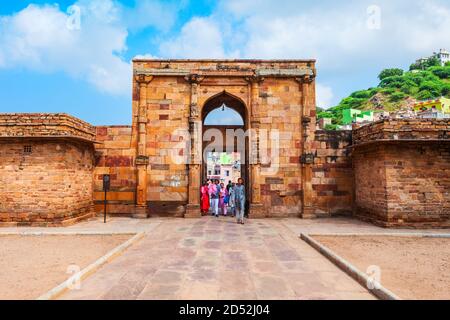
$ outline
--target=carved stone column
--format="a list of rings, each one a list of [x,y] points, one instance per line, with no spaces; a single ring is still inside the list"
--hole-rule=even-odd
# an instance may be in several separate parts
[[[250,88],[250,122],[251,126],[249,129],[251,130],[250,141],[249,159],[250,173],[250,207],[249,218],[261,218],[265,217],[265,214],[263,206],[261,202],[261,188],[260,173],[261,167],[260,152],[259,148],[260,130],[259,101],[259,86],[262,81],[264,81],[264,78],[255,76],[246,78]]]
[[[196,218],[201,217],[200,204],[200,195],[202,155],[202,121],[198,104],[198,94],[199,86],[204,77],[193,74],[185,77],[185,80],[189,82],[191,86],[190,106],[189,129],[191,140],[191,145],[190,156],[188,166],[189,175],[188,180],[189,187],[188,192],[188,202],[186,209],[185,218]]]
[[[312,143],[314,140],[315,120],[315,116],[312,111],[315,107],[314,84],[314,76],[306,75],[296,80],[300,83],[300,89],[302,93],[301,102],[301,162],[302,196],[302,207],[301,218],[311,218],[315,217],[314,196],[314,191],[312,185],[314,158],[315,156],[312,149]]]
[[[135,211],[133,217],[138,218],[147,218],[149,215],[147,205],[147,169],[149,161],[146,151],[146,128],[148,119],[147,118],[147,85],[153,80],[153,76],[138,75],[136,78],[139,88],[139,102],[137,122],[137,130],[138,134],[136,164],[137,176],[136,202]]]

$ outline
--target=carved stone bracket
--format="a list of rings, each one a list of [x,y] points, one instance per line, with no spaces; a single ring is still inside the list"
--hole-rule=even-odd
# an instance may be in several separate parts
[[[154,76],[150,76],[142,74],[137,74],[135,77],[136,82],[140,84],[149,84],[154,78]]]
[[[315,75],[303,75],[305,76],[297,77],[295,79],[300,85],[303,84],[308,84],[312,83],[315,79]]]
[[[304,164],[314,164],[314,160],[316,156],[314,153],[306,153],[301,155],[301,163]]]
[[[205,78],[205,76],[203,76],[196,74],[189,74],[184,77],[185,80],[191,84],[200,84]]]
[[[136,165],[148,165],[149,163],[149,157],[147,156],[137,156],[135,161]]]
[[[265,79],[264,77],[256,75],[252,75],[252,76],[245,77],[245,81],[251,84],[255,83],[259,84],[263,82]]]

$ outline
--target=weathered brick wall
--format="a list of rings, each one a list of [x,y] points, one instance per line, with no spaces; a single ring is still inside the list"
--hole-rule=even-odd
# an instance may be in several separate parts
[[[97,212],[102,212],[104,208],[103,175],[108,173],[111,178],[111,188],[107,195],[108,204],[107,211],[110,214],[132,214],[134,209],[136,185],[136,178],[135,161],[136,149],[132,147],[132,130],[131,126],[98,126],[96,129],[96,139],[98,143],[95,147],[96,165],[94,172],[94,192],[95,208]]]
[[[92,196],[93,190],[92,176],[94,164],[94,158],[92,145],[81,142],[64,140],[56,141],[34,139],[32,140],[0,139],[0,224],[7,225],[13,224],[34,225],[57,225],[74,222],[80,218],[92,215],[93,211],[93,205]],[[24,154],[24,146],[31,146],[32,150],[31,154]]]
[[[448,133],[450,129],[450,120],[424,120],[402,119],[400,120],[386,120],[354,130],[353,162],[355,177],[355,201],[354,214],[358,217],[386,227],[396,226],[403,227],[450,227],[450,137]]]
[[[315,194],[315,208],[317,216],[346,215],[351,215],[352,211],[353,191],[353,178],[352,161],[349,147],[352,142],[352,136],[351,131],[329,131],[321,130],[315,132],[315,140],[313,144],[313,148],[317,154],[314,162],[312,183]]]
[[[373,221],[387,221],[387,187],[385,159],[385,146],[381,145],[380,146],[372,145],[365,148],[358,148],[352,152],[355,182],[355,198],[354,215],[364,220]]]
[[[35,225],[58,225],[72,223],[93,214],[93,186],[92,177],[94,165],[94,151],[93,144],[95,137],[95,131],[93,127],[85,122],[65,114],[0,114],[0,223],[4,225],[22,224]]]

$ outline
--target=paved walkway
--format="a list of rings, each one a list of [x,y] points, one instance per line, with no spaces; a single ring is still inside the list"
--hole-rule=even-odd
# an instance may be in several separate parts
[[[83,282],[80,290],[70,291],[64,295],[62,299],[374,299],[371,294],[299,238],[299,219],[270,220],[251,220],[245,225],[238,225],[230,218],[220,218],[206,217],[202,219],[150,219],[146,237],[129,249],[124,254],[102,268]]]

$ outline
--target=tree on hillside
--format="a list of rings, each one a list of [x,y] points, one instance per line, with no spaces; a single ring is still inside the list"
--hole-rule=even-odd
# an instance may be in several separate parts
[[[402,76],[404,72],[402,69],[396,68],[393,68],[389,69],[385,69],[379,74],[378,78],[381,80],[382,80],[388,77],[398,76]]]

